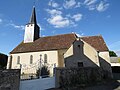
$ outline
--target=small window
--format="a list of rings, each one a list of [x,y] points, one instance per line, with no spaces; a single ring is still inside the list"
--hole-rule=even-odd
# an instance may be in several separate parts
[[[47,54],[45,54],[44,57],[44,63],[47,63]]]
[[[80,45],[77,46],[80,48]]]
[[[78,62],[78,67],[83,67],[83,62]]]
[[[30,64],[34,63],[33,62],[33,56],[31,54],[30,59]]]
[[[17,64],[20,64],[20,56],[18,56],[17,59]]]

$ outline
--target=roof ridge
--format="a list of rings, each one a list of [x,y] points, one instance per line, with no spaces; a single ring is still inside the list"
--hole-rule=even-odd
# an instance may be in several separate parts
[[[85,38],[90,37],[102,37],[102,35],[93,35],[95,36],[91,35],[93,36],[83,36],[78,38],[82,38],[87,37]]]
[[[66,35],[77,35],[73,33],[68,33],[70,34],[60,34],[51,36],[47,36],[41,37],[39,38],[51,37],[61,36]]]

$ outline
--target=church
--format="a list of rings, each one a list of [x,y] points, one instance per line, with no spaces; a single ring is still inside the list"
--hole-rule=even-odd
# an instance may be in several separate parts
[[[95,36],[78,37],[75,33],[64,34],[52,36],[48,36],[44,37],[39,36],[40,30],[39,26],[37,24],[36,16],[35,7],[33,7],[32,14],[30,18],[30,20],[28,24],[26,24],[25,29],[24,40],[16,47],[10,52],[7,65],[7,69],[21,69],[21,74],[35,74],[38,72],[36,71],[40,69],[44,66],[47,66],[49,70],[51,76],[54,74],[53,69],[56,67],[101,67],[105,70],[111,73],[111,68],[110,64],[109,51],[107,46],[104,40],[101,35]]]

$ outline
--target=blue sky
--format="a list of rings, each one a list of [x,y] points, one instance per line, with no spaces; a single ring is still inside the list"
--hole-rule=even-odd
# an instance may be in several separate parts
[[[0,52],[7,54],[14,48],[23,40],[24,34],[24,27],[29,21],[34,3],[35,2],[36,11],[37,17],[37,21],[41,28],[41,32],[40,35],[43,36],[48,36],[60,34],[70,33],[74,32],[78,34],[76,35],[82,36],[101,35],[102,35],[104,39],[110,50],[119,51],[120,49],[120,35],[119,37],[120,31],[120,10],[119,12],[120,4],[120,0],[1,0],[0,3]]]

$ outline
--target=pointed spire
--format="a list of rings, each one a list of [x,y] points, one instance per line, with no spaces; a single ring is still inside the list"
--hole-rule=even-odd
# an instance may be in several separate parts
[[[32,13],[29,23],[33,24],[37,24],[36,18],[35,7],[34,5],[33,8]]]

